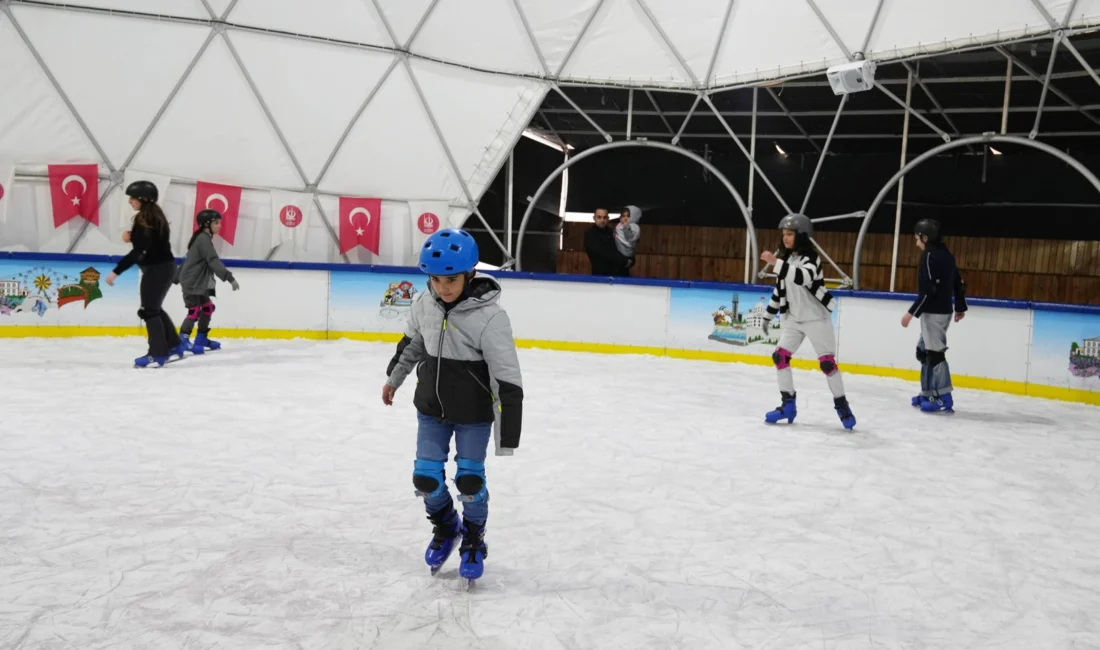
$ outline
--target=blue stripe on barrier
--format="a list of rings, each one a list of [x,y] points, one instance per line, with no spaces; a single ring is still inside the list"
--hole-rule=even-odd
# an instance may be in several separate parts
[[[752,291],[771,292],[772,285],[676,280],[645,278],[595,276],[506,271],[491,271],[492,276],[507,280],[525,280],[635,286],[733,291]],[[403,274],[421,274],[417,267],[358,264],[222,259],[227,267],[260,269]],[[981,298],[967,298],[968,305],[1009,309],[1020,309],[1100,315],[1100,306]],[[83,262],[102,262],[116,264],[123,258],[119,255],[16,252],[0,252],[0,259]],[[836,296],[913,302],[916,294],[860,290],[837,290],[831,291]],[[182,258],[177,258],[177,263],[182,263]]]

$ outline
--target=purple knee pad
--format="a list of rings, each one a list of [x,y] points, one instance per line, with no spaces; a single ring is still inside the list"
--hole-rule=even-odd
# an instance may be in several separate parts
[[[209,317],[213,314],[215,310],[215,305],[211,300],[206,302],[198,308],[201,309],[202,313]]]
[[[187,319],[192,320],[198,320],[200,316],[200,306],[194,306],[189,308],[188,307]]]
[[[826,376],[831,376],[837,373],[839,369],[834,355],[823,355],[819,357],[819,364],[822,371]]]
[[[772,358],[776,368],[780,370],[789,368],[791,359],[793,355],[793,353],[783,348],[777,348],[773,353]]]

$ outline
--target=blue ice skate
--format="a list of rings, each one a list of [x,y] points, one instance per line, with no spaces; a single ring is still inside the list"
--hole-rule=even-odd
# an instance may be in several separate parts
[[[774,410],[767,413],[765,417],[766,423],[773,424],[785,419],[792,424],[797,414],[796,401],[795,393],[781,392],[782,398],[782,403]]]
[[[916,408],[921,408],[923,403],[927,398],[922,395],[917,395],[911,398],[911,405]]]
[[[203,354],[207,350],[217,350],[221,348],[221,343],[217,341],[208,338],[207,334],[203,333],[199,333],[193,343],[191,351],[195,354]]]
[[[166,356],[160,356],[156,357],[149,355],[135,358],[134,363],[135,367],[145,368],[151,365],[155,365],[157,367],[162,367],[170,360],[170,355]]]
[[[460,525],[457,513],[452,507],[445,512],[429,515],[428,519],[434,523],[433,537],[425,552],[425,561],[429,565],[432,576],[438,572],[449,557],[453,550],[460,532]]]
[[[462,529],[462,543],[460,547],[460,558],[461,562],[459,572],[467,587],[472,586],[473,582],[482,576],[484,569],[484,560],[489,553],[484,538],[485,526],[474,523],[464,519]]]
[[[190,334],[180,334],[180,339],[181,357],[184,352],[192,351],[192,343],[190,340]]]
[[[921,407],[922,411],[931,413],[938,412],[942,412],[950,414],[954,414],[953,405],[953,398],[951,392],[941,396],[929,398],[922,402]]]
[[[856,423],[856,419],[850,408],[845,396],[842,396],[834,399],[834,407],[845,429],[849,430],[853,429]]]

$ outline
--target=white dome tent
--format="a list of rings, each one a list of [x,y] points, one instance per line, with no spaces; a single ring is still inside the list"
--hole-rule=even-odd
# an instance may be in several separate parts
[[[66,3],[0,0],[0,186],[14,169],[16,183],[0,197],[0,250],[99,253],[125,252],[119,237],[126,213],[121,187],[137,174],[169,183],[163,204],[177,234],[177,253],[189,232],[198,181],[243,187],[235,244],[218,243],[226,257],[406,264],[412,257],[416,218],[424,206],[435,206],[450,226],[465,223],[549,90],[572,84],[613,85],[703,93],[815,73],[857,56],[884,61],[1049,34],[1056,28],[1086,29],[1100,20],[1100,0],[469,0],[81,0]],[[98,228],[78,219],[54,227],[46,166],[68,163],[97,163],[101,206]],[[339,196],[382,199],[381,251],[376,256],[359,247],[343,258],[335,243]],[[282,237],[271,190],[308,193],[303,236]]]

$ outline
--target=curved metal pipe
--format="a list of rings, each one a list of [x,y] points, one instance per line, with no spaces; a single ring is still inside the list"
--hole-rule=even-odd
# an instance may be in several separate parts
[[[1014,136],[987,134],[986,135],[966,137],[937,146],[915,158],[903,167],[884,185],[866,213],[857,238],[853,262],[853,289],[860,289],[860,264],[862,247],[871,219],[889,192],[899,180],[917,166],[929,159],[945,151],[974,144],[986,144],[996,142],[1019,145],[1032,148],[1054,156],[1072,167],[1083,176],[1100,192],[1100,179],[1081,163],[1070,155],[1048,144],[1038,141]]]
[[[720,181],[731,194],[742,213],[751,240],[752,268],[752,277],[756,277],[759,261],[759,255],[756,236],[748,208],[740,195],[730,181],[715,167],[705,159],[691,151],[659,141],[632,140],[628,141],[618,141],[601,144],[586,150],[570,158],[549,175],[532,197],[521,221],[517,235],[515,262],[516,271],[522,271],[521,262],[525,231],[529,220],[539,199],[549,187],[566,169],[592,155],[613,149],[629,147],[645,147],[671,151],[691,159],[704,167]]]

